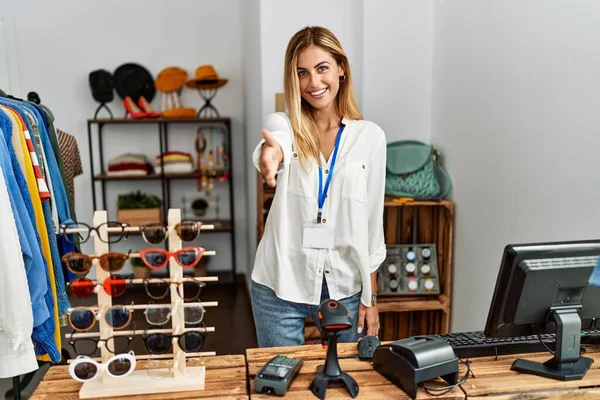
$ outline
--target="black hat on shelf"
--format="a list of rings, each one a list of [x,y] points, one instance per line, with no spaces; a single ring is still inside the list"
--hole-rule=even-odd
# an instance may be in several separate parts
[[[112,74],[108,71],[103,69],[98,69],[90,72],[89,77],[89,83],[92,93],[93,98],[97,101],[101,103],[106,103],[111,102],[114,98],[113,91],[114,87]]]
[[[136,102],[142,96],[150,103],[155,96],[156,90],[153,78],[149,71],[142,66],[134,63],[127,63],[118,67],[113,74],[114,86],[119,96],[124,99],[125,97],[129,96]]]

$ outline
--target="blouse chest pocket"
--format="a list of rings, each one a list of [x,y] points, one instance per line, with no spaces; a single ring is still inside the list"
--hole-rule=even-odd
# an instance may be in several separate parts
[[[316,193],[317,189],[311,185],[310,166],[306,169],[300,164],[298,153],[293,152],[291,161],[290,162],[290,166],[288,186],[288,191],[289,191],[302,197],[311,199],[316,197]]]
[[[345,167],[342,191],[342,198],[345,199],[355,200],[366,205],[367,201],[367,187],[369,167],[367,163],[359,162],[348,162]]]

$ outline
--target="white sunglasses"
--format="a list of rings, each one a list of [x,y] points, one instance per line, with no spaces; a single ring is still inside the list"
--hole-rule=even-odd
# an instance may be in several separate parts
[[[136,359],[132,350],[128,353],[115,355],[106,362],[101,364],[86,356],[78,356],[74,361],[70,363],[69,372],[72,378],[79,382],[88,382],[97,378],[103,370],[110,376],[116,378],[122,378],[127,376],[135,370],[136,364]]]

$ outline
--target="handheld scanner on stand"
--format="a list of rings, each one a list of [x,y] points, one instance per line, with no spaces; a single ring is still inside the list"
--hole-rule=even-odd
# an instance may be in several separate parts
[[[323,346],[327,346],[328,340],[328,333],[336,333],[345,330],[350,329],[352,325],[351,317],[349,312],[342,304],[335,300],[328,299],[322,302],[319,307],[318,316],[322,329],[321,341]]]
[[[319,399],[324,399],[329,382],[342,382],[350,392],[351,397],[356,397],[358,393],[359,389],[357,382],[349,375],[341,370],[338,359],[337,350],[338,332],[352,328],[352,322],[349,311],[340,303],[335,300],[327,299],[320,304],[318,315],[322,330],[321,340],[323,347],[327,349],[325,364],[317,367],[317,374],[313,380],[310,387],[312,393],[316,395]]]

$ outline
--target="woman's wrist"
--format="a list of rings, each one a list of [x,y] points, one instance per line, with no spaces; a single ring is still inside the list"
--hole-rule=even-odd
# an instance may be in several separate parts
[[[371,306],[376,306],[377,300],[377,293],[372,293],[371,296]]]

